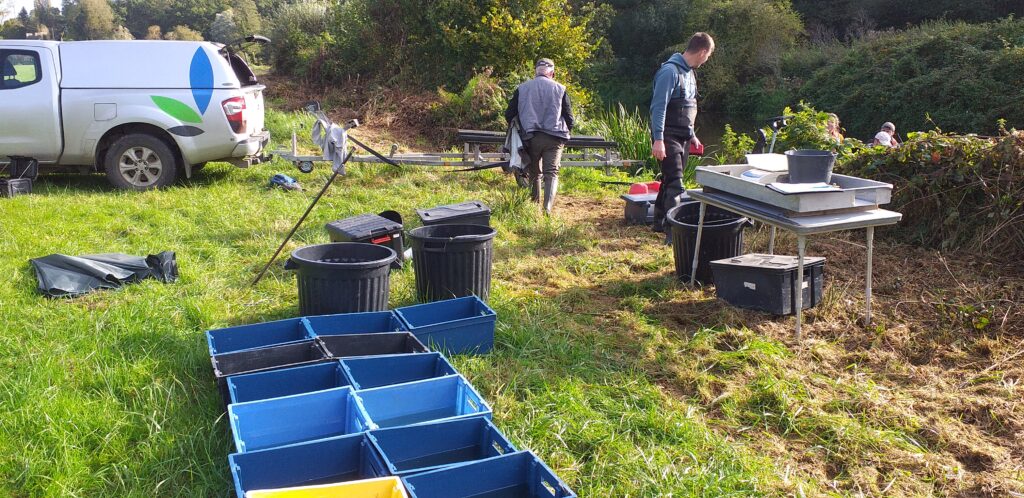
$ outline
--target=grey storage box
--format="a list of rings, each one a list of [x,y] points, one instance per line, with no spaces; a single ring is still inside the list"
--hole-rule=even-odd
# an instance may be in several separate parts
[[[798,258],[794,256],[759,254],[754,253],[710,262],[718,297],[734,306],[762,311],[778,315],[789,315],[795,313],[795,303]],[[802,309],[808,309],[820,303],[822,298],[824,257],[805,257],[802,290]]]

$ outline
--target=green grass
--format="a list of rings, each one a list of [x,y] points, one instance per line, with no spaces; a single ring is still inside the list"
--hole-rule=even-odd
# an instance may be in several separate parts
[[[49,176],[37,181],[32,195],[0,200],[0,324],[0,496],[229,496],[231,488],[227,459],[232,447],[209,363],[203,332],[207,329],[295,316],[298,312],[293,277],[277,263],[257,287],[248,284],[328,176],[323,165],[312,175],[301,175],[281,161],[244,170],[213,163],[189,183],[147,193],[114,192],[100,176]],[[413,208],[478,198],[495,207],[494,224],[499,232],[492,304],[499,313],[496,351],[485,357],[455,357],[454,363],[495,407],[494,419],[519,447],[533,449],[582,496],[707,496],[760,494],[771,488],[773,470],[766,461],[716,435],[686,402],[668,397],[642,369],[634,347],[596,329],[593,316],[565,314],[560,299],[543,298],[511,283],[523,256],[539,249],[580,253],[595,246],[594,234],[570,223],[543,219],[506,177],[493,174],[452,175],[435,171],[358,165],[335,184],[297,234],[289,248],[327,241],[323,223],[349,215],[395,208],[412,219]],[[144,255],[164,250],[176,250],[182,278],[172,285],[148,281],[75,299],[47,299],[39,295],[28,259],[52,253],[76,254],[114,252]],[[609,196],[597,183],[599,172],[567,171],[564,190]],[[413,303],[413,273],[407,268],[392,275],[392,306]],[[287,193],[264,186],[274,171],[295,175],[307,189],[302,193]],[[271,112],[267,119],[278,138],[284,137],[297,116]],[[590,275],[594,270],[579,259],[575,270]]]
[[[847,353],[842,342],[815,341],[799,349],[747,328],[751,316],[716,303],[710,291],[687,289],[671,277],[672,253],[647,231],[601,218],[620,216],[617,187],[599,183],[627,177],[576,168],[564,170],[560,206],[577,203],[570,216],[543,217],[509,178],[497,173],[446,173],[438,169],[356,165],[328,191],[287,249],[327,241],[323,223],[356,214],[395,208],[415,227],[415,208],[476,198],[492,206],[497,230],[491,304],[498,313],[495,350],[486,357],[454,356],[453,362],[493,406],[495,421],[518,447],[532,449],[581,496],[650,497],[868,494],[925,495],[956,488],[955,473],[948,464],[913,466],[946,445],[914,409],[912,395],[879,380],[885,375],[835,357]],[[303,175],[282,161],[243,170],[215,162],[192,180],[162,191],[135,193],[113,191],[101,176],[49,176],[36,182],[33,195],[0,200],[0,474],[0,496],[29,497],[231,496],[227,457],[232,448],[202,333],[208,329],[292,317],[298,314],[294,277],[277,263],[256,288],[248,285],[330,174],[323,162],[312,175]],[[41,298],[28,259],[54,253],[122,252],[142,255],[176,250],[182,277],[173,285],[147,281],[74,299]],[[859,291],[832,286],[812,316],[817,320],[854,321],[846,299]],[[392,274],[391,306],[413,303],[414,275],[409,266]],[[287,143],[292,128],[309,121],[301,115],[268,111],[267,122],[279,143]],[[275,172],[291,173],[307,188],[304,192],[286,192],[265,187]],[[616,205],[609,215],[590,211]],[[306,137],[299,148],[312,149]]]

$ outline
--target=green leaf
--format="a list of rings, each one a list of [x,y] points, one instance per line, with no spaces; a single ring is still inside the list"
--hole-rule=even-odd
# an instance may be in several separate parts
[[[151,98],[159,108],[169,115],[183,122],[194,123],[202,123],[202,118],[198,113],[185,103],[175,99],[161,96],[151,96]]]

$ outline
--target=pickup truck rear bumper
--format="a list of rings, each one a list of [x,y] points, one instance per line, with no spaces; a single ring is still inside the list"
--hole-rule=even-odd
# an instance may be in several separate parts
[[[267,130],[263,130],[262,132],[253,134],[247,139],[237,143],[232,153],[232,157],[237,158],[241,158],[258,155],[266,146],[269,142],[271,133]]]

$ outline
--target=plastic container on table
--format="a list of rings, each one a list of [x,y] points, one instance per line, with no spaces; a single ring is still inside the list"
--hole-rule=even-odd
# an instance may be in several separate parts
[[[358,391],[355,395],[365,413],[366,417],[373,429],[392,427],[479,416],[491,417],[491,409],[462,375],[454,375]]]
[[[387,355],[342,359],[340,365],[348,381],[355,390],[367,389],[458,374],[455,368],[439,352],[428,353]]]
[[[521,451],[464,464],[402,477],[410,498],[474,498],[478,497],[511,498],[575,498],[575,494],[531,451]]]
[[[758,310],[778,315],[795,314],[795,305],[798,258],[794,256],[759,254],[754,253],[710,262],[714,277],[717,296],[733,306]],[[807,309],[817,305],[822,300],[824,257],[805,257],[802,290],[802,308]]]
[[[407,475],[511,453],[517,450],[491,421],[482,416],[465,419],[375,430],[368,432],[369,439],[378,451],[392,475]]]
[[[464,297],[398,308],[394,311],[406,328],[425,344],[438,351],[445,351],[456,354],[463,353],[487,354],[493,347],[496,318],[496,313],[480,299],[474,296]]]
[[[347,482],[388,476],[386,469],[375,449],[363,433],[268,449],[229,455],[229,465],[233,479],[237,498],[245,498],[246,491]]]
[[[228,414],[236,449],[240,453],[363,432],[371,428],[363,412],[356,402],[351,387],[342,387],[334,389],[228,405]]]

